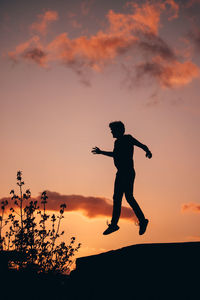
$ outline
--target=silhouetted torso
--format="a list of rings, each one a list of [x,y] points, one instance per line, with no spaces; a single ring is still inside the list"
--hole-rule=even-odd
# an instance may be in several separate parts
[[[117,139],[114,144],[113,154],[114,162],[115,165],[119,172],[120,171],[128,171],[133,170],[134,166],[133,162],[134,142],[134,138],[130,135],[123,135],[123,136]]]

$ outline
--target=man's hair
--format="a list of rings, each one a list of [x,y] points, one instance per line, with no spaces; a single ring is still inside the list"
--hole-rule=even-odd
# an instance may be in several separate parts
[[[114,121],[116,122],[111,122],[109,125],[110,129],[112,130],[112,129],[117,131],[123,134],[124,134],[125,130],[125,128],[124,124],[120,121]]]

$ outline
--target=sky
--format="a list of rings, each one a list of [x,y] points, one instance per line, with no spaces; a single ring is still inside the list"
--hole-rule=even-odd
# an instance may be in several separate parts
[[[200,48],[200,0],[181,1],[175,0],[152,1],[96,0],[56,1],[48,0],[24,1],[20,0],[12,2],[0,0],[0,113],[1,137],[0,160],[1,164],[0,181],[0,199],[8,198],[11,189],[16,189],[16,172],[21,169],[27,189],[31,190],[33,198],[39,199],[41,191],[47,190],[50,211],[58,210],[61,203],[66,203],[67,207],[63,224],[65,242],[69,241],[71,236],[76,236],[78,242],[83,244],[77,256],[90,255],[139,243],[150,243],[191,241],[200,239],[199,165],[199,147],[200,105],[199,100],[200,66],[199,52]],[[114,140],[110,132],[109,123],[117,120],[124,122],[127,132],[149,147],[153,155],[152,160],[146,159],[144,151],[135,147],[134,156],[136,175],[134,187],[134,196],[150,221],[147,232],[143,236],[139,236],[135,217],[124,198],[121,218],[119,222],[120,230],[108,236],[101,235],[111,218],[113,189],[116,170],[112,158],[91,154],[92,147],[97,146],[104,150],[112,151]]]

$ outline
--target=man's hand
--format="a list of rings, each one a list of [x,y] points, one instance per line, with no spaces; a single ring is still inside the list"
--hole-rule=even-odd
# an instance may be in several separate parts
[[[101,154],[102,151],[97,147],[94,147],[91,152],[94,154]]]
[[[152,159],[152,153],[148,150],[146,153],[146,157],[150,159],[151,157]]]

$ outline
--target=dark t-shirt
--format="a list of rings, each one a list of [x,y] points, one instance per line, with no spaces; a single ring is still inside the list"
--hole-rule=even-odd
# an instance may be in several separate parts
[[[114,163],[116,167],[119,171],[128,171],[134,168],[133,160],[133,156],[135,140],[131,135],[123,135],[123,136],[119,138],[115,141],[114,146],[113,153]]]

